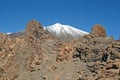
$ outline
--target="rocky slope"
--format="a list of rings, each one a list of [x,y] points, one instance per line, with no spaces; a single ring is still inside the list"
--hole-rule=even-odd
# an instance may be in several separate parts
[[[111,37],[106,37],[106,32],[104,28],[103,27],[99,25],[95,25],[92,29],[91,33],[80,38],[66,42],[63,42],[51,34],[47,31],[43,29],[42,25],[38,22],[34,20],[33,20],[28,23],[26,28],[25,33],[20,36],[16,37],[12,37],[8,35],[1,33],[0,34],[0,80],[119,80],[120,78],[120,41],[116,41]]]

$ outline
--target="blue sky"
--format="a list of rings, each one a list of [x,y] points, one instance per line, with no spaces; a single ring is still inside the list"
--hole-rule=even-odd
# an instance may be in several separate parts
[[[51,25],[57,22],[61,23],[62,24],[67,24],[86,31],[90,32],[93,25],[98,24],[99,24],[105,27],[107,32],[107,35],[110,36],[114,36],[116,40],[117,39],[118,39],[120,35],[120,0],[0,0],[0,32],[6,32],[4,33],[11,32],[15,32],[20,30],[24,30],[27,23],[28,22],[33,19],[35,19],[39,21],[43,26]]]

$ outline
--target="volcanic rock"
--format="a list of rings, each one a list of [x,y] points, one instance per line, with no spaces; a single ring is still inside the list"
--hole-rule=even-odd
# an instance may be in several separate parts
[[[25,33],[22,37],[16,37],[12,38],[8,35],[2,34],[4,33],[0,33],[0,80],[119,80],[120,78],[120,41],[115,41],[114,39],[110,37],[106,37],[106,33],[104,28],[99,25],[94,26],[90,35],[87,35],[81,38],[72,41],[64,42],[64,43],[54,37],[46,31],[43,28],[40,23],[34,20],[31,20],[27,25],[27,27]]]
[[[26,29],[25,34],[29,36],[39,37],[43,35],[44,35],[45,31],[42,26],[39,22],[35,20],[31,20],[27,25]]]
[[[96,24],[98,25],[93,26],[91,34],[95,36],[96,37],[106,37],[106,32],[104,28],[105,27],[100,26],[102,25]]]

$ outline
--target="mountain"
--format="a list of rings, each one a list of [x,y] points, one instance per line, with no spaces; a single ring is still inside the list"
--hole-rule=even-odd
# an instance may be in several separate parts
[[[68,25],[63,25],[59,23],[57,23],[55,24],[50,26],[44,27],[44,29],[51,33],[53,35],[59,38],[60,40],[65,41],[66,41],[74,39],[79,38],[83,36],[88,34],[89,33],[81,30],[80,30]]]
[[[54,36],[55,36],[61,40],[62,41],[67,41],[72,40],[78,38],[80,38],[85,35],[89,34],[89,33],[75,28],[71,26],[67,25],[63,25],[59,23],[55,23],[55,24],[49,26],[43,27],[45,31],[46,30],[47,31]],[[15,37],[20,36],[24,34],[24,31],[19,31],[21,32],[11,33],[7,34],[11,36],[11,37]]]
[[[18,37],[24,35],[25,31],[22,30],[17,32],[11,33],[7,33],[7,35],[10,35],[12,37]]]

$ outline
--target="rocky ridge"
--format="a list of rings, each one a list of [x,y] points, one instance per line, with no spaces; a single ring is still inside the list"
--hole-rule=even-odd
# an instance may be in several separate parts
[[[45,31],[40,23],[35,20],[31,20],[27,25],[25,32],[26,33],[21,36],[17,37],[11,37],[8,35],[1,33],[0,34],[0,80],[119,80],[120,78],[120,41],[115,41],[112,37],[108,37],[106,36],[106,32],[104,28],[98,24],[93,27],[91,33],[87,35],[86,35],[81,38],[66,42],[63,42],[51,34],[47,31]]]

